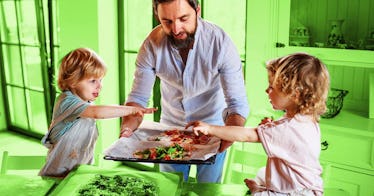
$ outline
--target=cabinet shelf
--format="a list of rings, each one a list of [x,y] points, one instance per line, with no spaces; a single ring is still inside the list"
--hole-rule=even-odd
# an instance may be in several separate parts
[[[374,60],[373,62],[374,51],[346,49],[330,48],[305,47],[292,46],[282,48],[278,48],[278,55],[285,55],[296,52],[305,52],[318,57],[327,65],[342,66],[348,67],[363,68],[374,68]]]
[[[374,119],[367,118],[367,114],[363,112],[358,111],[346,110],[343,109],[338,115],[333,118],[325,119],[326,118],[321,118],[320,123],[321,127],[328,129],[331,128],[339,132],[350,135],[354,135],[374,138]]]

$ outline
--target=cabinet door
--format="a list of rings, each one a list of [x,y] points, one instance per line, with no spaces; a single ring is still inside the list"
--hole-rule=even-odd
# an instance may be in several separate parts
[[[374,141],[372,137],[363,136],[345,133],[337,131],[333,128],[326,126],[323,124],[321,125],[322,135],[322,142],[327,142],[328,145],[326,149],[321,151],[320,159],[323,160],[336,163],[359,168],[370,170],[374,173]],[[354,132],[354,130],[351,131]]]
[[[354,170],[346,169],[348,168],[343,168],[338,165],[333,164],[326,168],[324,172],[328,172],[329,174],[324,180],[324,187],[333,187],[336,189],[342,189],[349,193],[349,195],[356,196],[365,196],[374,195],[374,188],[373,184],[374,180],[374,175],[371,171],[371,174],[358,172]]]
[[[353,1],[346,1],[332,0],[328,1],[322,0],[307,1],[301,0],[275,0],[273,4],[275,14],[274,24],[277,34],[275,38],[276,47],[273,48],[275,56],[282,56],[297,52],[306,52],[319,58],[328,68],[330,73],[331,87],[336,88],[344,89],[350,92],[345,101],[345,108],[366,113],[368,117],[373,116],[374,107],[369,104],[369,89],[373,89],[374,84],[368,80],[370,73],[373,73],[374,67],[374,43],[371,35],[373,31],[371,25],[374,21],[373,13],[368,10],[373,10],[374,6],[371,0]],[[334,26],[339,26],[339,30],[344,38],[340,43],[333,45],[330,44],[329,36],[336,31]],[[338,19],[345,21],[340,25],[334,25]]]

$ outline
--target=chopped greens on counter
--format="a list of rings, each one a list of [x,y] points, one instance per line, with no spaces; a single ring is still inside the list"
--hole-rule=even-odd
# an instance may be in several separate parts
[[[156,183],[143,179],[145,178],[138,177],[122,176],[118,175],[110,176],[106,176],[98,174],[87,184],[83,186],[79,189],[79,195],[84,196],[95,196],[93,195],[102,196],[116,196],[114,195],[123,196],[157,196],[159,191]]]

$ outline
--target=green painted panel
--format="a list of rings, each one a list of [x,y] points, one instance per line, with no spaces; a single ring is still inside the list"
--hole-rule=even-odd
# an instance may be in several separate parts
[[[0,34],[2,41],[6,42],[17,43],[18,43],[18,38],[17,23],[16,19],[17,19],[16,15],[15,2],[13,1],[1,1],[0,4],[0,12],[1,12],[0,16],[0,20],[3,25],[0,25],[1,30],[0,28],[1,33]]]
[[[369,118],[374,118],[374,72],[372,72],[370,73],[369,86],[369,94],[370,92],[369,97]]]
[[[131,53],[125,53],[124,57],[125,61],[125,81],[122,82],[125,82],[125,92],[126,98],[129,93],[130,93],[134,78],[135,68],[136,68],[135,63],[137,54]]]
[[[374,179],[374,175],[372,174],[365,174],[356,172],[349,169],[342,168],[337,165],[331,165],[329,178],[325,181],[326,186],[330,187],[334,187],[342,189],[348,192],[350,194],[348,195],[357,196],[364,196],[373,195],[374,191],[374,187],[373,185]]]
[[[324,129],[322,124],[321,126],[322,132],[322,137],[321,141],[327,141],[328,145],[328,149],[321,151],[321,160],[329,161],[331,162],[349,165],[367,169],[373,170],[374,168],[371,164],[371,157],[373,156],[374,152],[372,152],[372,138],[367,137],[349,136],[341,134],[339,135],[336,131],[329,129]],[[349,158],[346,156],[349,155]]]
[[[24,89],[15,87],[8,86],[7,89],[9,104],[10,121],[11,125],[19,127],[23,129],[28,130],[28,122],[25,96]]]
[[[26,87],[32,88],[34,89],[43,90],[43,86],[41,62],[40,49],[37,47],[23,47],[23,61],[24,67],[25,83]],[[43,100],[44,98],[40,99]]]
[[[124,2],[124,31],[125,33],[124,38],[124,42],[125,50],[137,51],[144,40],[153,27],[152,24],[153,11],[152,10],[152,4],[150,0],[129,0]]]
[[[203,18],[213,22],[225,30],[225,32],[229,34],[231,38],[234,42],[237,47],[239,52],[241,56],[245,56],[246,23],[246,1],[240,0],[229,0],[231,1],[223,0],[204,0],[204,4],[202,5],[203,13]]]
[[[3,45],[3,55],[5,75],[5,79],[6,83],[21,86],[23,86],[23,82],[22,77],[23,79],[22,66],[21,57],[19,51],[19,47],[17,46],[7,45]]]
[[[24,44],[39,45],[39,43],[37,27],[36,17],[34,1],[19,1],[20,4],[19,9],[20,9],[18,14],[21,21],[19,24],[20,25],[19,30],[20,28],[20,42]]]
[[[27,91],[28,95],[28,105],[29,105],[32,112],[30,112],[30,129],[34,132],[42,134],[46,134],[45,133],[48,129],[47,119],[46,118],[47,116],[45,112],[45,106],[44,101],[40,100],[44,100],[44,96],[43,92],[29,91]]]

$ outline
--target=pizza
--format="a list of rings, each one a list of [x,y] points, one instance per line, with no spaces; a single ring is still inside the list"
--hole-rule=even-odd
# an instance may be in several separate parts
[[[180,144],[181,145],[205,145],[211,140],[210,136],[204,135],[195,135],[194,132],[190,131],[183,131],[176,129],[170,129],[172,130],[167,130],[158,135],[149,137],[148,140],[151,141],[162,141]]]
[[[181,160],[190,156],[191,156],[191,151],[187,149],[176,143],[171,144],[173,145],[167,146],[160,146],[156,147],[148,148],[134,152],[133,156],[136,158],[142,159],[161,160]]]

